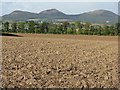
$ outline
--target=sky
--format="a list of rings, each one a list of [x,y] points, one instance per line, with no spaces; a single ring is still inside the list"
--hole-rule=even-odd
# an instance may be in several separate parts
[[[13,2],[14,0],[13,1],[9,1],[9,0],[7,2],[3,0],[2,4],[1,2],[0,5],[2,5],[2,12],[0,12],[0,16],[11,13],[12,12],[16,10],[28,11],[31,12],[38,13],[44,10],[51,9],[59,9],[57,10],[61,11],[66,14],[78,14],[90,11],[101,9],[108,10],[113,12],[117,14],[118,12],[118,2]]]
[[[92,2],[119,2],[119,0],[0,0],[3,2],[89,2],[87,1]]]

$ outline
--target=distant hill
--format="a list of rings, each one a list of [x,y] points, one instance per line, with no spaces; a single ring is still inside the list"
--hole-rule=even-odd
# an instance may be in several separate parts
[[[86,21],[94,23],[106,23],[107,22],[112,23],[116,23],[118,19],[118,15],[110,11],[104,10],[94,10],[96,11],[87,12],[80,15],[81,22],[82,21]]]
[[[50,9],[43,11],[39,13],[34,13],[23,11],[19,11],[17,10],[7,15],[2,16],[3,21],[4,20],[15,21],[25,21],[29,19],[33,19],[48,20],[60,21],[60,20],[62,21],[64,19],[68,21],[80,21],[84,22],[99,23],[103,23],[103,24],[107,22],[111,24],[116,23],[118,19],[118,15],[110,11],[106,10],[97,10],[84,13],[75,15],[68,15],[56,9]]]
[[[55,19],[62,18],[66,18],[67,16],[67,15],[60,11],[55,9],[48,9],[50,10],[46,10],[39,13],[39,17],[42,18]]]
[[[2,17],[0,15],[0,21],[2,21]]]
[[[39,18],[39,15],[38,14],[29,12],[16,10],[17,11],[14,11],[11,13],[7,15],[2,16],[3,21],[4,20],[7,20],[12,21],[10,20],[15,21],[26,21],[28,19]]]

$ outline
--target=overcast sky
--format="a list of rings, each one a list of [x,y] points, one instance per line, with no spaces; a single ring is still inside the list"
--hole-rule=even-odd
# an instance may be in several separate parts
[[[111,11],[117,14],[118,12],[118,2],[2,2],[2,13],[0,13],[0,17],[2,15],[8,14],[15,10],[29,11],[30,12],[38,13],[44,10],[49,9],[53,9],[51,8],[57,9],[67,14],[79,14],[84,12],[96,10],[101,9],[103,9]]]

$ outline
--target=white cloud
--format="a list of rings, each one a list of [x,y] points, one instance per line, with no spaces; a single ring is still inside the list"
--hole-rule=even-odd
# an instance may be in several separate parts
[[[3,2],[119,2],[119,0],[0,0]]]
[[[2,9],[3,13],[2,15],[8,14],[12,12],[13,11],[18,10],[27,11],[31,12],[38,13],[42,11],[47,9],[54,8],[59,10],[67,14],[79,14],[81,13],[90,11],[100,9],[110,10],[111,11],[117,13],[118,10],[116,9],[118,9],[117,2],[116,3],[114,2],[78,2],[80,3],[76,2],[57,2],[59,3],[55,2],[3,2],[2,4],[3,8]],[[1,16],[1,12],[0,14]]]
[[[0,3],[0,17],[2,14],[2,3]]]

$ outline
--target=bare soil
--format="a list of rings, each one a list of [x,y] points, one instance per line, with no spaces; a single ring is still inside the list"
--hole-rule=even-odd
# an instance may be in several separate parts
[[[67,88],[67,87],[72,88],[112,88],[117,87],[118,83],[118,46],[117,37],[107,36],[91,36],[69,35],[53,35],[33,34],[17,34],[23,37],[10,37],[3,36],[2,39],[2,86],[10,88],[10,87],[33,88],[40,88],[44,87],[49,88],[64,88],[62,87]]]

